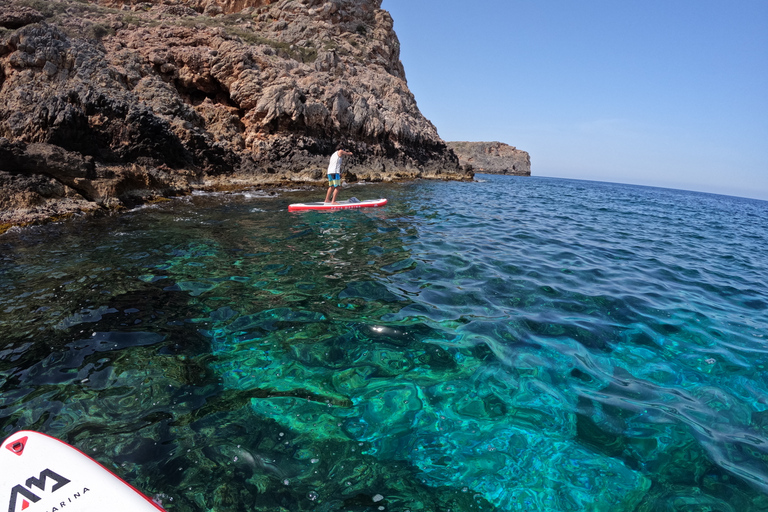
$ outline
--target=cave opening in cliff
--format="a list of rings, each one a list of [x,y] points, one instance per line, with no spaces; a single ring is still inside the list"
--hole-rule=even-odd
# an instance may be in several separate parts
[[[238,114],[241,118],[245,113],[236,102],[231,99],[229,92],[224,86],[217,82],[208,85],[206,89],[202,89],[197,87],[188,87],[183,85],[176,79],[173,84],[180,96],[185,102],[195,107],[200,105],[207,99],[216,104],[222,105],[226,107],[237,109]]]

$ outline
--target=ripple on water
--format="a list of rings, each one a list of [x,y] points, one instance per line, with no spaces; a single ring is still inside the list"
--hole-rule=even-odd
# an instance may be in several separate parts
[[[768,373],[766,262],[766,203],[664,190],[562,180],[490,176],[477,183],[424,182],[407,185],[371,185],[365,189],[391,199],[385,209],[300,215],[284,212],[288,198],[241,195],[199,195],[121,216],[6,233],[0,263],[0,325],[8,341],[0,350],[0,423],[5,432],[32,427],[61,437],[112,465],[147,492],[173,498],[173,510],[260,510],[285,509],[492,510],[768,510]],[[514,197],[513,207],[497,211],[486,205],[496,197]],[[293,190],[290,202],[310,194]]]

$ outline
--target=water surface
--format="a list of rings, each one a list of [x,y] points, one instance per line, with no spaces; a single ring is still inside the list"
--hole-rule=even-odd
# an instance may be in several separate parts
[[[478,175],[475,183],[435,182],[355,186],[343,191],[362,199],[388,197],[387,207],[349,211],[287,213],[288,203],[316,200],[324,193],[197,195],[111,217],[82,219],[10,232],[0,238],[0,426],[3,436],[24,428],[42,431],[80,447],[172,511],[369,511],[526,510],[557,511],[768,511],[768,256],[768,202],[669,190],[565,180]]]

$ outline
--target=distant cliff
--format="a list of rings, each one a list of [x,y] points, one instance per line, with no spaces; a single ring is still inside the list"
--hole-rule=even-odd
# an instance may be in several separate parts
[[[0,0],[0,133],[0,225],[18,224],[75,212],[129,206],[167,195],[187,193],[196,188],[225,189],[293,183],[322,183],[329,156],[340,144],[354,153],[345,166],[348,180],[382,181],[419,178],[472,179],[421,112],[407,86],[391,15],[380,8],[382,0],[166,0],[161,2],[58,0]]]
[[[531,167],[529,153],[500,142],[447,142],[446,144],[455,152],[463,166],[470,165],[474,172],[483,173],[531,176]]]

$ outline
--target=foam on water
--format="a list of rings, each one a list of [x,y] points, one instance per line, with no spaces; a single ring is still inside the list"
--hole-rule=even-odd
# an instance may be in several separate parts
[[[317,199],[308,192],[285,192],[281,198],[254,194],[200,195],[111,218],[84,220],[7,233],[0,241],[0,324],[5,341],[0,351],[0,427],[5,434],[27,427],[58,436],[92,454],[149,495],[163,496],[167,510],[536,510],[547,511],[768,510],[768,339],[767,202],[666,190],[550,179],[483,176],[475,183],[366,184],[366,194],[390,199],[385,209],[287,214],[287,203]]]

